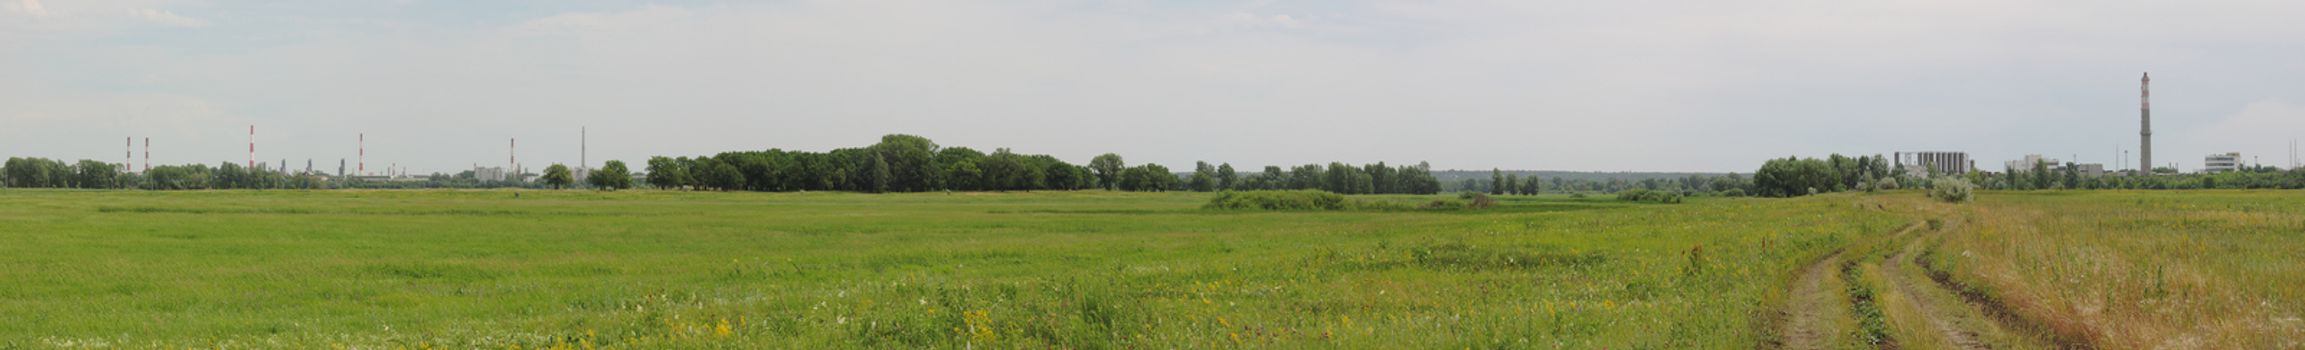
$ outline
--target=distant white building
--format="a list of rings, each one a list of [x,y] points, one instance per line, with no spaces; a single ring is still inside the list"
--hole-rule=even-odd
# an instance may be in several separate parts
[[[482,181],[504,181],[507,177],[507,171],[502,167],[480,167],[476,166],[473,170],[475,179]]]
[[[1957,175],[1964,174],[1974,171],[1974,163],[1965,152],[1923,151],[1925,152],[1899,152],[1894,154],[1895,166],[1907,172],[1909,176],[1926,178],[1929,174],[1949,175]]]
[[[2046,158],[2038,154],[2028,154],[2023,159],[2007,161],[2005,164],[2007,168],[2017,172],[2030,172],[2036,165],[2045,163],[2050,169],[2058,169],[2063,166],[2061,161],[2053,158]]]
[[[2084,164],[2076,164],[2077,172],[2084,177],[2097,177],[2107,175],[2104,165],[2099,163],[2086,163]]]
[[[2230,152],[2222,154],[2212,154],[2205,157],[2205,165],[2201,172],[2208,173],[2216,173],[2238,171],[2241,167],[2239,160],[2241,155],[2237,152]]]

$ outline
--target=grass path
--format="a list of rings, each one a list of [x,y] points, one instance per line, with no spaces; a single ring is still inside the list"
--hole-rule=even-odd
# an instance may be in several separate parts
[[[1853,334],[1853,320],[1849,314],[1848,299],[1843,292],[1844,286],[1838,274],[1842,259],[1840,253],[1835,253],[1803,268],[1788,294],[1786,308],[1781,314],[1785,319],[1781,332],[1783,349],[1822,349],[1835,348],[1847,341],[1848,335]]]

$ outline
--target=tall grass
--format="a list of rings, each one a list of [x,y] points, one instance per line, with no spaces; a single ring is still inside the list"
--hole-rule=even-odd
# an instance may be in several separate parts
[[[2065,341],[2095,344],[2106,348],[2296,348],[2305,345],[2305,320],[2305,264],[2298,259],[2305,251],[2305,198],[2292,191],[2100,191],[2081,193],[1985,193],[1974,206],[1962,209],[1942,245],[1925,257],[1930,266],[1977,294],[1986,294],[2018,316],[2044,325]]]

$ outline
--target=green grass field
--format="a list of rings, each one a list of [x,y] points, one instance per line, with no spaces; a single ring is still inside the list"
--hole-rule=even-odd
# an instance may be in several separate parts
[[[1489,210],[1235,211],[1200,209],[1211,194],[1083,192],[908,194],[512,191],[254,191],[110,192],[0,190],[0,290],[0,348],[1233,348],[1746,348],[1788,345],[1786,327],[1821,327],[1790,343],[1861,347],[1868,331],[1913,348],[1973,342],[2114,348],[2295,348],[2305,329],[2300,322],[2305,198],[2283,191],[1982,193],[1972,205],[1935,204],[1914,192],[1827,195],[1793,199],[1698,198],[1674,206],[1552,196],[1507,198]],[[1822,275],[1807,300],[1787,301],[1797,273],[1834,260],[1849,262]],[[1879,311],[1845,312],[1853,289],[1870,290]],[[1356,196],[1354,200],[1412,205],[1440,196]],[[1786,311],[1819,306],[1794,325]]]
[[[1201,210],[1208,194],[1107,192],[916,194],[618,192],[398,191],[0,192],[0,281],[0,347],[494,348],[833,347],[1152,348],[1187,347],[1523,348],[1588,347],[1748,348],[1772,336],[1765,325],[1791,269],[1853,239],[1890,232],[1916,218],[1882,197],[1839,195],[1786,200],[1706,199],[1673,206],[1550,197],[1511,197],[1497,210],[1448,212],[1250,212]]]

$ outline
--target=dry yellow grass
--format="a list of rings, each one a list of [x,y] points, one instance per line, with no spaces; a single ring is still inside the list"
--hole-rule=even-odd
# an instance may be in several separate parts
[[[2169,191],[2161,192],[1987,193],[1975,204],[1953,212],[1958,223],[1927,259],[1934,269],[1949,272],[1955,280],[1994,296],[2009,311],[2046,328],[2067,342],[2085,342],[2104,348],[2296,348],[2305,345],[2305,322],[2298,321],[2305,298],[2305,270],[2299,260],[2305,252],[2305,197],[2293,191]]]

